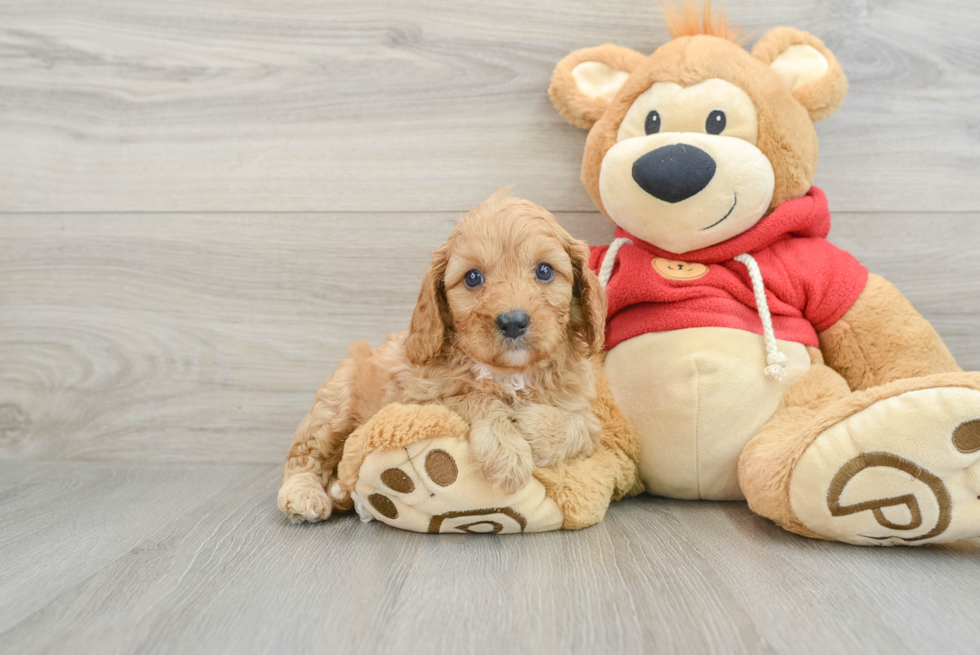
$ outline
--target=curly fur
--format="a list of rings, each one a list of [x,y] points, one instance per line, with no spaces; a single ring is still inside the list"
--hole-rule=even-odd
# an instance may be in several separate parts
[[[314,406],[298,430],[285,467],[278,507],[294,520],[319,520],[328,517],[333,508],[348,509],[350,471],[339,477],[337,470],[347,437],[383,407],[395,403],[410,405],[442,405],[470,424],[471,453],[489,479],[506,491],[516,491],[529,481],[535,465],[546,466],[593,452],[601,437],[601,425],[590,407],[596,395],[592,357],[602,350],[606,306],[604,294],[588,265],[588,248],[570,236],[546,210],[500,191],[465,216],[444,245],[432,254],[408,332],[394,334],[373,350],[363,343],[352,344],[348,356],[317,393]],[[531,316],[528,334],[515,343],[503,339],[494,324],[497,314],[521,308]],[[462,276],[473,267],[483,270],[486,282],[477,290],[466,288]],[[554,266],[555,279],[546,284],[535,279],[534,268],[542,260]],[[499,381],[506,376],[522,376],[523,390]],[[419,412],[419,425],[432,423],[426,412]]]

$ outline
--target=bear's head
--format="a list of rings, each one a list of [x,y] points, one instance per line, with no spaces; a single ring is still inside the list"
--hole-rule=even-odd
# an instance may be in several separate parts
[[[820,40],[800,30],[782,27],[771,30],[756,43],[751,54],[737,42],[738,32],[723,15],[712,14],[708,3],[701,18],[695,6],[664,11],[672,39],[648,57],[624,47],[605,45],[575,51],[558,63],[548,93],[559,112],[572,124],[589,130],[582,167],[582,180],[599,209],[625,231],[665,251],[681,254],[712,246],[747,231],[782,202],[803,197],[811,187],[818,156],[818,140],[812,122],[828,117],[838,108],[846,93],[847,81],[836,59]]]

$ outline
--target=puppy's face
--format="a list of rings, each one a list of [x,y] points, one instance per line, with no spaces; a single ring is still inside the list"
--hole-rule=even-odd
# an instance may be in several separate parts
[[[458,344],[471,358],[482,364],[501,369],[520,369],[551,356],[555,349],[564,342],[570,318],[574,273],[570,257],[557,237],[553,226],[518,203],[512,203],[493,215],[478,221],[469,221],[461,225],[449,255],[444,280],[445,292]]]
[[[497,195],[463,218],[446,245],[433,255],[433,266],[422,291],[406,347],[410,359],[420,364],[433,349],[422,352],[416,347],[424,342],[431,346],[451,341],[473,361],[501,371],[520,371],[554,355],[558,349],[571,345],[583,352],[601,347],[605,315],[604,297],[587,265],[587,246],[571,238],[550,213],[531,203]],[[434,290],[435,307],[439,312],[439,324],[435,324],[428,304],[429,286]]]

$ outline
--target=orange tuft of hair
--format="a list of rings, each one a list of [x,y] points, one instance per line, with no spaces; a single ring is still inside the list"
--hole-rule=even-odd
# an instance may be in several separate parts
[[[706,0],[700,12],[695,0],[685,0],[679,6],[671,3],[663,6],[662,11],[671,39],[688,36],[706,35],[719,37],[740,45],[749,37],[739,38],[742,28],[730,25],[728,16],[720,9],[713,11],[711,0]]]

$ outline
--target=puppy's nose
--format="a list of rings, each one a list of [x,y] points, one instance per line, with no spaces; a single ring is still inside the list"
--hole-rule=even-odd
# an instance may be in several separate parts
[[[650,195],[669,203],[676,203],[687,199],[697,194],[708,185],[716,171],[716,164],[713,159],[707,152],[691,145],[683,144],[675,144],[658,148],[638,158],[634,163],[632,169],[632,177],[639,186]]]
[[[510,339],[515,339],[526,333],[530,323],[530,318],[526,312],[522,311],[511,311],[499,314],[496,318],[496,325],[503,336]]]

